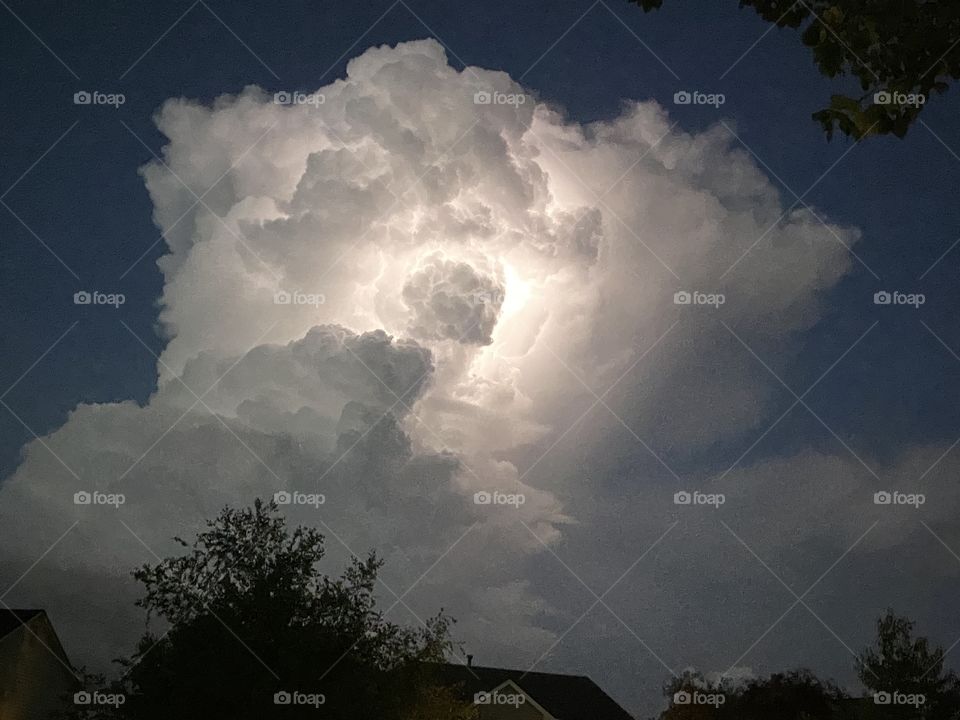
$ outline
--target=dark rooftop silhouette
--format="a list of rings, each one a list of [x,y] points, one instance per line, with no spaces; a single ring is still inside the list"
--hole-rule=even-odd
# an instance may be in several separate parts
[[[4,637],[45,611],[40,609],[8,609],[4,608],[0,610],[0,638]]]
[[[440,665],[440,681],[451,684],[462,684],[464,695],[472,699],[476,693],[491,691],[510,680],[553,716],[567,720],[634,720],[631,716],[587,676],[532,672],[520,670],[455,664]]]

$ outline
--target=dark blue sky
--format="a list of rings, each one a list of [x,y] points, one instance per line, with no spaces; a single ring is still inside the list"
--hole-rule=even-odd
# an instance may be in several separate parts
[[[154,385],[154,360],[118,321],[162,347],[154,328],[161,279],[154,262],[165,250],[151,219],[151,204],[136,170],[152,156],[124,125],[158,152],[163,140],[150,119],[164,100],[175,95],[208,100],[255,83],[269,89],[318,87],[343,74],[346,61],[371,45],[432,36],[446,44],[452,62],[502,69],[580,121],[613,117],[624,99],[655,99],[666,105],[685,130],[701,130],[721,117],[735,122],[740,137],[788,187],[801,196],[850,146],[844,138],[828,143],[809,115],[844,84],[820,77],[794,32],[770,27],[732,2],[668,2],[662,11],[648,15],[625,3],[507,1],[452,3],[411,0],[407,3],[212,2],[120,3],[13,2],[0,16],[5,36],[0,53],[6,100],[0,109],[4,163],[0,169],[0,192],[9,209],[0,207],[0,296],[4,350],[0,386],[7,389],[75,321],[79,324],[2,399],[40,436],[58,426],[76,403],[147,397]],[[863,452],[882,454],[892,439],[953,439],[960,416],[955,399],[960,363],[919,323],[921,319],[955,350],[960,351],[960,331],[954,322],[960,249],[919,278],[958,237],[960,163],[956,92],[934,99],[905,140],[874,139],[852,150],[803,198],[833,221],[862,228],[864,238],[855,248],[863,262],[832,292],[829,317],[807,334],[802,355],[784,379],[800,392],[844,350],[852,332],[881,320],[865,347],[808,398],[829,424]],[[0,470],[8,476],[30,431],[7,410],[0,413]],[[79,288],[117,289],[126,295],[126,304],[116,312],[78,312],[71,295]],[[869,296],[881,287],[924,292],[928,301],[920,311],[873,307]],[[672,106],[672,95],[680,88],[725,93],[728,102],[720,109]],[[817,423],[808,435],[787,424],[767,438],[772,450],[789,444],[833,441]],[[72,94],[82,89],[124,93],[127,102],[121,108],[73,106]],[[721,80],[717,78],[756,42],[754,48]],[[32,164],[65,132],[65,137],[30,170]]]
[[[0,110],[0,333],[4,339],[0,381],[0,468],[0,484],[16,469],[25,442],[59,428],[76,405],[134,399],[143,404],[155,388],[156,360],[123,325],[160,350],[165,343],[156,323],[163,282],[155,261],[167,250],[151,217],[153,206],[138,171],[165,144],[152,116],[172,96],[210,101],[248,86],[312,91],[344,75],[346,62],[371,46],[433,36],[447,47],[450,62],[502,70],[579,123],[617,117],[624,101],[655,99],[688,133],[702,132],[722,120],[736,130],[790,207],[798,194],[829,222],[862,231],[851,270],[824,295],[817,323],[795,338],[746,326],[733,328],[754,348],[783,343],[776,366],[785,384],[800,395],[850,349],[852,341],[876,323],[869,335],[804,399],[820,418],[798,406],[754,447],[743,464],[815,448],[848,460],[853,451],[876,467],[892,467],[907,447],[954,443],[960,433],[960,326],[957,322],[960,239],[960,103],[954,90],[932,99],[905,139],[873,138],[855,146],[842,136],[828,142],[810,115],[850,83],[821,77],[795,31],[774,29],[732,0],[666,0],[664,10],[649,15],[621,0],[500,0],[471,4],[416,0],[370,3],[181,1],[147,4],[0,0],[0,65],[5,91]],[[621,450],[585,450],[584,467],[569,468],[571,455],[552,455],[537,470],[542,477],[586,487],[569,508],[583,524],[566,527],[558,553],[599,587],[606,587],[623,570],[598,561],[594,535],[603,535],[604,561],[654,539],[664,528],[649,520],[646,542],[635,532],[652,490],[634,477],[651,477],[672,491],[673,478],[629,437]],[[844,573],[840,592],[823,589],[830,625],[860,629],[889,596],[870,582],[916,594],[917,612],[940,623],[956,591],[938,566],[930,585],[862,572]],[[748,430],[701,453],[657,446],[661,458],[682,475],[716,476],[750,448],[758,434]],[[595,661],[623,697],[656,694],[663,668],[624,669],[621,657],[638,649],[628,637],[626,651],[613,644]],[[670,618],[676,598],[649,600],[668,579],[642,567],[621,590],[630,622]],[[796,575],[810,584],[837,555],[818,525],[796,544]],[[675,634],[678,663],[696,660],[700,641],[689,633],[694,597],[681,599]],[[742,362],[776,393],[758,427],[766,428],[795,400],[744,350]],[[709,546],[711,562],[753,561],[735,542],[727,548],[691,523],[694,547]],[[72,294],[82,289],[124,293],[127,301],[118,309],[75,306]],[[745,506],[749,519],[775,526],[795,509],[775,499]],[[925,294],[921,309],[873,305],[878,289]],[[676,106],[672,96],[681,89],[725,94],[723,107]],[[754,628],[763,613],[750,605],[742,613],[720,606],[723,629]],[[73,94],[82,90],[125,94],[120,108],[74,105]],[[540,556],[530,556],[531,574],[547,587],[573,581]],[[804,639],[824,635],[824,655],[848,666],[850,660],[818,625],[800,630]],[[592,648],[601,635],[585,622],[564,646]],[[780,614],[775,593],[757,583],[742,592]],[[899,556],[944,561],[920,541]],[[777,662],[802,645],[785,632]],[[574,650],[568,650],[553,669],[581,667]],[[732,596],[707,585],[704,605]],[[648,685],[638,689],[631,672],[644,672]],[[863,520],[863,506],[853,505],[848,515]],[[948,645],[957,636],[930,634]],[[602,423],[583,432],[605,433]]]

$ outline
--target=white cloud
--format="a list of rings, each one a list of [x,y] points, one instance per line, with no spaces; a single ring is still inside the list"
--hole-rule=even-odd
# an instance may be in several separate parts
[[[409,327],[410,335],[428,340],[452,340],[459,343],[488,345],[492,342],[491,335],[502,307],[505,288],[495,275],[484,273],[466,262],[445,259],[442,252],[436,252],[422,259],[411,272],[402,288],[402,298],[413,314]]]
[[[775,188],[722,127],[695,136],[676,130],[657,103],[627,103],[619,118],[583,126],[541,103],[477,105],[476,91],[525,92],[503,72],[451,68],[439,43],[427,40],[369,49],[348,64],[346,78],[322,88],[323,105],[281,105],[255,86],[209,104],[173,99],[161,108],[156,123],[168,139],[163,164],[152,162],[142,172],[170,251],[158,262],[165,278],[159,321],[169,340],[158,366],[159,389],[143,408],[130,402],[79,406],[59,430],[26,448],[23,463],[0,490],[7,562],[28,564],[75,520],[82,522],[58,554],[60,567],[87,574],[90,606],[80,610],[65,597],[47,601],[75,614],[65,638],[122,611],[103,577],[151,558],[118,518],[158,552],[171,551],[170,536],[188,535],[225,504],[245,503],[285,487],[325,493],[322,509],[290,508],[293,519],[323,524],[357,552],[378,546],[388,557],[392,584],[411,583],[475,523],[467,538],[431,571],[423,612],[432,612],[448,592],[476,644],[523,637],[534,653],[545,650],[577,614],[524,577],[531,557],[550,560],[540,541],[557,544],[571,520],[556,494],[575,504],[597,491],[577,478],[576,457],[613,453],[634,439],[570,427],[608,386],[623,378],[605,401],[654,446],[692,453],[744,435],[764,418],[772,387],[720,322],[751,328],[759,352],[776,366],[793,355],[795,334],[818,321],[822,297],[850,268],[846,244],[857,241],[856,230],[824,226],[806,210],[785,213]],[[80,486],[126,493],[129,502],[113,515],[71,504]],[[680,289],[725,293],[722,309],[678,307],[672,297]],[[546,452],[570,460],[558,478],[526,473]],[[518,508],[475,505],[475,492],[523,493]],[[283,292],[324,297],[322,302],[277,303]],[[584,531],[601,555],[609,528]],[[40,587],[51,578],[40,568],[29,576]],[[632,366],[675,323],[660,345]]]

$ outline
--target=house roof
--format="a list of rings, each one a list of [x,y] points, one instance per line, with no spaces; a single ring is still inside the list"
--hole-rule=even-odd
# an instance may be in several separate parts
[[[452,664],[439,665],[440,680],[446,684],[462,684],[464,695],[472,699],[477,692],[489,692],[510,680],[529,695],[531,699],[556,718],[563,720],[633,720],[632,716],[622,708],[587,676],[531,672],[510,669]]]
[[[4,608],[0,610],[0,638],[4,637],[39,615],[45,612],[40,609],[8,609]]]
[[[44,609],[0,609],[0,640],[3,640],[22,627],[38,639],[45,645],[46,649],[58,656],[65,667],[69,669],[70,663],[65,651]],[[32,628],[27,628],[28,623],[34,624]],[[36,619],[39,623],[33,623]]]

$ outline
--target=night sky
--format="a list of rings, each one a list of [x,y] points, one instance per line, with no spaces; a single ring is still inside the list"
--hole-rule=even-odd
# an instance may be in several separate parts
[[[960,636],[960,622],[947,611],[960,583],[960,533],[956,529],[960,370],[960,247],[960,129],[956,91],[933,98],[905,138],[827,139],[810,115],[852,84],[821,77],[795,31],[773,28],[734,2],[670,2],[652,15],[624,2],[305,2],[7,3],[3,4],[0,206],[0,392],[0,594],[8,606],[46,606],[72,660],[95,665],[131,648],[142,622],[126,572],[174,534],[190,534],[221,505],[330,481],[323,515],[333,566],[351,550],[384,549],[387,584],[402,591],[430,568],[394,618],[408,623],[446,606],[460,621],[455,631],[481,663],[589,675],[632,712],[650,714],[662,706],[659,688],[671,671],[764,673],[804,665],[855,688],[851,651],[868,643],[877,614],[892,605],[947,648]],[[555,248],[540,257],[512,234],[463,239],[438,215],[416,232],[403,224],[364,235],[368,208],[388,211],[369,178],[381,171],[392,191],[412,185],[395,157],[433,158],[466,136],[462,167],[417,197],[429,215],[446,187],[467,187],[506,229],[536,214],[564,223],[505,180],[511,168],[541,163],[553,193],[603,216],[594,250]],[[332,119],[350,61],[379,46],[368,62],[389,64],[398,44],[433,38],[422,56],[374,80],[356,71],[349,109],[328,122],[351,151],[327,152],[301,107],[277,108],[277,91],[323,92]],[[512,132],[532,119],[495,116],[501,133],[479,136],[458,114],[478,76],[500,87],[515,83],[528,95],[517,115],[544,108],[543,135],[570,133],[527,155]],[[421,372],[432,377],[395,412],[400,439],[371,432],[352,457],[330,468],[353,402],[387,413]],[[271,330],[273,306],[259,313],[249,296],[294,288],[327,296],[315,323],[304,314]],[[495,318],[443,315],[432,293],[466,286],[506,291]],[[72,491],[95,488],[128,494],[125,524],[69,502]],[[520,518],[474,506],[473,493],[517,484],[529,495]],[[238,371],[168,435],[163,433],[193,401],[172,374],[200,393],[236,362]],[[223,255],[219,214],[250,212],[236,230],[254,246]],[[727,293],[718,312],[671,303],[678,290]],[[674,491],[725,492],[720,509],[676,506]],[[177,229],[175,253],[160,233],[223,173],[224,179]],[[918,508],[875,506],[875,491],[924,492]],[[676,105],[673,96],[682,90],[724,94],[723,106]],[[217,97],[240,94],[264,113],[284,112],[261,145],[259,111]],[[123,293],[120,307],[76,305],[74,292]],[[507,320],[543,324],[519,361],[520,329],[506,336]],[[878,291],[924,295],[921,307],[875,305]],[[338,263],[340,240],[375,243],[370,255]],[[124,95],[121,106],[73,104],[78,91]],[[496,348],[518,375],[468,360]],[[318,179],[294,192],[271,162]],[[737,260],[782,211],[800,230],[778,229]],[[605,201],[583,191],[573,173],[601,191],[628,176]],[[273,184],[282,201],[250,210]],[[500,323],[474,339],[474,320]],[[313,523],[310,509],[297,508],[290,517]],[[394,340],[362,338],[381,328]],[[230,168],[242,153],[243,175]]]

